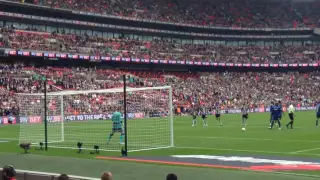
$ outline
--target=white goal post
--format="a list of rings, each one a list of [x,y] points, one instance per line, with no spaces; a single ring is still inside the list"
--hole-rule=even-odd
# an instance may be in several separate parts
[[[127,137],[127,142],[128,152],[174,147],[173,122],[172,88],[169,86],[158,87],[126,88],[127,115],[127,127],[122,126],[123,130],[115,130],[111,117],[114,112],[120,112],[123,119],[124,105],[124,92],[123,88],[118,88],[98,90],[78,91],[67,91],[51,92],[46,94],[47,116],[47,137],[48,147],[74,149],[78,149],[77,144],[79,141],[83,144],[82,149],[94,150],[94,146],[98,146],[101,151],[119,151],[123,146],[123,137]],[[45,141],[44,115],[45,103],[44,93],[20,93],[16,94],[20,109],[19,116],[20,130],[19,143],[30,143],[37,145]],[[127,134],[123,134],[125,127]]]

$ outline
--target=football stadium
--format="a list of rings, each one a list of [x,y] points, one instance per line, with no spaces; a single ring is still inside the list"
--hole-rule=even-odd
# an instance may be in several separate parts
[[[142,179],[167,180],[219,179],[226,180],[270,179],[281,180],[311,180],[320,178],[320,131],[318,127],[320,118],[320,37],[319,14],[320,0],[241,0],[201,0],[161,0],[157,1],[143,0],[84,0],[80,1],[42,0],[0,0],[0,180],[99,180],[138,180]]]

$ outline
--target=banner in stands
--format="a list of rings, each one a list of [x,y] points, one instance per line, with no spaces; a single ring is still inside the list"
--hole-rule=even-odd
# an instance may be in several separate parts
[[[162,116],[160,112],[156,111],[152,112],[150,112],[149,115],[149,117],[161,117]]]
[[[227,109],[225,110],[221,110],[221,113],[224,114],[237,114],[241,113],[241,109]],[[255,108],[250,110],[251,113],[255,113],[270,112],[270,111],[269,107],[265,108]],[[314,110],[317,108],[313,107],[309,106],[310,107],[295,107],[295,110],[298,111],[303,111]],[[214,114],[214,112],[211,113]]]
[[[64,117],[65,121],[79,121],[96,120],[110,120],[112,116],[112,114],[85,114],[83,115],[68,115]],[[127,113],[127,118],[129,119],[133,119],[144,118],[144,114],[142,113]],[[124,118],[123,114],[122,113],[122,118]]]
[[[65,115],[64,117],[64,121],[80,121],[99,120],[110,120],[112,115],[113,114],[82,114],[80,115]],[[43,121],[43,117],[39,116],[21,116],[19,117],[14,117],[14,123],[30,123],[35,124],[42,123]],[[145,117],[143,113],[128,113],[127,116],[128,119],[132,119],[143,118]],[[47,119],[49,123],[54,123],[61,122],[62,119],[61,116],[48,116]],[[8,118],[6,117],[0,117],[0,124],[6,124]],[[1,123],[1,122],[5,122],[6,123]]]
[[[112,115],[113,114],[84,114],[82,115],[67,115],[64,117],[64,121],[81,121],[100,120],[110,120]],[[38,124],[43,122],[43,118],[40,116],[11,116],[12,124],[20,124],[27,123]],[[144,118],[146,117],[144,113],[128,113],[127,116],[128,119],[137,119]],[[222,115],[223,114],[237,114],[241,113],[241,109],[229,109],[225,110],[221,110]],[[48,119],[47,117],[49,123],[54,123],[61,122],[61,116],[48,116]],[[270,112],[269,107],[265,108],[259,108],[251,109],[250,111],[251,113],[258,112],[256,113],[266,112]],[[0,124],[5,125],[10,124],[9,121],[10,118],[7,116],[0,116]],[[308,106],[310,107],[295,107],[296,111],[302,111],[315,110],[315,107]],[[167,114],[158,112],[152,112],[154,113],[149,113],[149,117],[158,117],[167,116]],[[212,115],[215,112],[211,112]]]
[[[317,108],[315,107],[295,107],[296,112],[297,111],[301,111],[314,110]],[[270,112],[270,108],[268,108],[270,107],[266,108],[266,112]]]
[[[60,116],[48,116],[47,118],[48,122],[61,122],[62,121],[62,117]]]
[[[24,123],[28,123],[35,124],[42,123],[42,117],[40,116],[21,116],[17,119],[19,119],[19,123],[23,124]],[[49,121],[49,116],[48,119]]]
[[[15,116],[9,116],[11,117],[6,116],[2,116],[1,118],[0,116],[0,124],[5,124],[3,125],[10,124],[17,124],[17,120]],[[9,123],[10,119],[12,122],[13,123]]]
[[[285,68],[290,67],[296,68],[299,67],[320,67],[320,63],[302,63],[296,64],[298,63],[292,64],[252,64],[248,63],[244,64],[238,63],[217,63],[212,61],[210,62],[183,60],[175,61],[177,60],[166,60],[144,59],[130,58],[116,57],[94,56],[84,55],[65,53],[58,53],[43,51],[24,51],[12,49],[5,49],[5,54],[9,56],[21,56],[38,57],[51,58],[70,59],[74,59],[74,60],[78,59],[85,60],[106,61],[104,62],[113,61],[119,61],[139,63],[150,64],[174,64],[203,66],[226,67],[268,67],[278,68],[281,67]]]
[[[109,119],[111,118],[111,114],[86,114],[82,115],[82,114],[80,115],[65,115],[64,119],[66,120],[64,121],[79,121],[96,120],[100,120]]]

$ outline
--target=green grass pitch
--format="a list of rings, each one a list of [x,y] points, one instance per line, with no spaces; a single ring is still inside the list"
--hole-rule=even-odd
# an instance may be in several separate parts
[[[76,144],[80,142],[83,144],[81,149],[92,150],[95,145],[99,146],[100,150],[105,151],[114,151],[118,152],[124,146],[120,144],[120,136],[121,132],[114,132],[110,143],[106,143],[112,130],[112,122],[109,120],[91,120],[89,121],[71,121],[63,123],[48,123],[48,143],[49,147],[62,148],[77,148]],[[127,135],[128,133],[128,151],[136,151],[170,147],[170,122],[168,117],[164,117],[161,118],[130,119],[127,124],[128,128]],[[24,124],[20,126],[20,137],[22,137],[22,142],[34,143],[37,145],[44,140],[44,124]],[[64,134],[62,134],[62,128],[63,130]]]
[[[223,125],[220,127],[213,116],[208,116],[208,127],[203,127],[199,116],[197,126],[193,127],[191,125],[192,121],[190,116],[174,117],[174,137],[175,147],[173,148],[134,152],[130,153],[129,156],[153,156],[186,155],[263,155],[290,156],[299,156],[319,158],[320,154],[319,136],[320,130],[315,127],[315,111],[296,112],[294,130],[288,130],[284,127],[280,131],[276,128],[269,130],[269,113],[253,113],[249,115],[247,127],[245,132],[241,132],[241,115],[237,114],[228,114],[222,115]],[[112,171],[118,179],[123,180],[130,178],[134,180],[143,178],[148,175],[152,175],[153,179],[164,179],[165,173],[175,172],[184,179],[201,179],[213,177],[221,179],[233,179],[236,177],[241,180],[248,179],[268,179],[272,178],[277,179],[316,179],[313,177],[308,177],[296,176],[297,174],[312,175],[320,176],[319,172],[294,172],[294,175],[271,173],[262,173],[242,171],[199,168],[160,165],[98,160],[94,159],[96,155],[90,155],[89,151],[79,154],[75,153],[75,150],[59,149],[50,148],[48,152],[31,149],[31,154],[25,155],[16,155],[23,150],[17,147],[19,134],[19,125],[5,125],[0,127],[0,140],[8,140],[9,142],[0,142],[0,165],[7,163],[14,165],[19,169],[29,169],[42,171],[59,173],[66,172],[71,174],[95,177],[99,177],[99,172],[106,170]],[[84,123],[72,123],[72,127],[76,126],[75,135],[81,135],[82,131],[89,134],[88,124]],[[109,128],[103,131],[100,123],[98,125],[102,132],[93,131],[101,141],[105,139],[109,133]],[[119,152],[101,152],[101,156],[120,156],[120,149]],[[284,116],[282,120],[283,126],[289,121],[287,116]],[[87,168],[92,166],[96,167],[91,171],[86,171]],[[68,139],[71,132],[69,130],[64,137]],[[118,142],[118,136],[114,136],[113,143]],[[64,164],[73,163],[72,165],[65,166],[61,166],[62,161]],[[116,149],[121,146],[115,146]],[[66,129],[68,125],[66,122]]]

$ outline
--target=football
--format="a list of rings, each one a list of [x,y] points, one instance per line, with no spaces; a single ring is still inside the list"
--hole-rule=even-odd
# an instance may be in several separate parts
[[[242,131],[246,131],[246,130],[243,126]]]

